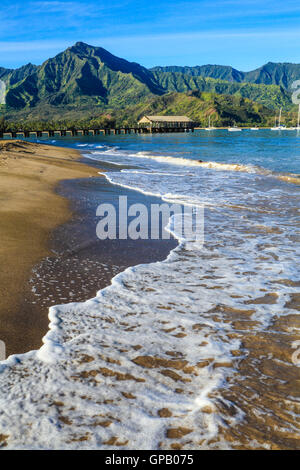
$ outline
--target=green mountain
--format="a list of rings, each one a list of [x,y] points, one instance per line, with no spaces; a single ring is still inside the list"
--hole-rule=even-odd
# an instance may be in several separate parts
[[[6,100],[9,108],[19,109],[33,107],[40,103],[56,106],[71,105],[75,106],[87,104],[94,106],[123,106],[129,103],[136,102],[151,94],[159,95],[165,92],[154,80],[152,72],[138,64],[127,62],[126,60],[117,58],[102,48],[89,46],[83,43],[78,43],[37,67],[30,64],[13,72],[7,73],[2,79],[7,83],[8,89]],[[16,81],[17,74],[21,80]]]
[[[156,80],[163,89],[167,91],[185,92],[194,90],[239,96],[256,101],[272,109],[277,109],[281,107],[288,109],[292,107],[291,95],[287,90],[277,85],[268,85],[260,84],[231,82],[219,79],[211,78],[205,78],[201,76],[191,75],[180,72],[172,72],[152,71]]]
[[[207,126],[210,115],[212,123],[217,126],[226,126],[235,124],[251,125],[255,124],[263,126],[273,124],[274,115],[273,111],[260,104],[239,96],[222,95],[214,93],[202,92],[197,90],[185,93],[169,93],[159,97],[154,98],[148,102],[130,107],[113,114],[117,124],[126,123],[130,125],[134,124],[142,115],[187,115],[201,126]]]
[[[6,77],[9,73],[13,71],[12,69],[5,69],[7,68],[0,67],[0,79],[2,79]]]
[[[251,83],[271,85],[271,84],[281,86],[287,90],[291,90],[291,84],[296,80],[300,79],[300,64],[284,63],[274,63],[270,62],[265,65],[253,71],[245,73],[244,81],[251,82]]]
[[[300,79],[300,64],[284,63],[274,63],[270,62],[257,69],[249,72],[243,72],[228,66],[211,65],[207,65],[191,67],[169,66],[163,67],[155,67],[150,70],[155,74],[166,73],[178,74],[178,73],[195,77],[199,77],[219,79],[234,82],[240,83],[244,82],[256,84],[277,85],[287,90],[291,90],[291,85],[293,81]]]
[[[15,70],[0,68],[0,79],[6,83],[7,89],[5,116],[9,119],[51,119],[55,120],[63,118],[69,119],[90,118],[104,114],[124,115],[127,109],[136,110],[151,107],[157,98],[177,93],[200,92],[187,96],[194,97],[193,106],[198,106],[201,93],[209,93],[213,95],[229,95],[247,103],[254,102],[271,109],[277,109],[282,106],[286,111],[293,109],[290,91],[287,89],[292,81],[300,75],[300,65],[288,64],[268,64],[252,72],[245,73],[228,66],[209,65],[196,67],[157,67],[150,70],[136,63],[119,58],[100,47],[95,47],[79,42],[53,58],[47,60],[40,66],[28,64]],[[226,101],[225,97],[221,104],[226,108]],[[189,109],[189,115],[193,116],[193,110]],[[178,108],[180,115],[184,112]],[[176,97],[178,104],[180,99]]]
[[[229,66],[211,65],[204,65],[202,66],[196,66],[192,67],[186,66],[166,66],[164,67],[160,66],[150,69],[154,74],[158,74],[166,72],[169,73],[179,73],[185,75],[189,75],[195,77],[214,78],[228,81],[243,82],[244,73]]]
[[[0,79],[6,83],[8,89],[9,89],[15,85],[22,81],[27,77],[31,75],[35,72],[38,67],[30,63],[28,64],[23,66],[17,69],[8,69],[0,68]]]

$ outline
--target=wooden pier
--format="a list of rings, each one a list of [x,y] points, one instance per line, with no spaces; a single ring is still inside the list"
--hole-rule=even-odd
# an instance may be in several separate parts
[[[194,127],[189,128],[175,127],[169,128],[171,127],[150,128],[146,127],[135,127],[133,128],[119,128],[91,129],[69,130],[54,130],[32,131],[24,131],[24,130],[8,132],[0,132],[0,139],[22,139],[27,138],[32,139],[43,138],[41,139],[64,137],[79,137],[86,136],[109,135],[144,134],[170,133],[189,132],[194,132]]]

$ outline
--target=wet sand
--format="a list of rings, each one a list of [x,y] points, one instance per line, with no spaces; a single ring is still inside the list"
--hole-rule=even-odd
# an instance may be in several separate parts
[[[175,240],[108,240],[102,241],[96,238],[96,207],[104,201],[117,205],[119,195],[127,195],[129,204],[138,201],[147,205],[161,200],[144,196],[134,191],[120,189],[110,184],[98,173],[104,169],[102,164],[81,157],[80,153],[72,149],[19,141],[2,141],[0,145],[0,195],[2,202],[0,224],[1,243],[0,254],[0,339],[5,342],[7,355],[22,353],[39,348],[42,344],[42,339],[48,330],[48,310],[50,306],[75,301],[83,301],[95,296],[97,291],[109,285],[114,276],[129,266],[165,259],[169,252],[177,244]]]
[[[172,249],[177,246],[177,242],[172,237],[168,240],[133,240],[99,240],[96,235],[96,227],[98,220],[95,214],[99,204],[104,203],[113,204],[117,212],[119,196],[127,196],[128,205],[139,202],[149,208],[151,204],[163,202],[158,198],[146,196],[138,192],[113,185],[104,178],[101,176],[88,179],[64,180],[57,188],[58,193],[69,200],[74,215],[72,219],[58,227],[51,235],[51,245],[52,255],[45,258],[35,266],[30,279],[30,284],[34,292],[27,298],[31,309],[39,309],[43,311],[43,318],[47,317],[48,308],[53,305],[85,301],[94,297],[98,291],[110,285],[112,278],[130,266],[164,260]],[[102,171],[106,163],[96,163]],[[88,165],[92,161],[83,159]],[[149,232],[151,229],[151,223],[149,219]]]
[[[72,216],[67,199],[55,193],[54,188],[60,180],[70,178],[89,177],[98,174],[96,170],[79,162],[80,154],[75,150],[56,147],[20,141],[1,141],[0,146],[0,197],[1,201],[0,218],[0,235],[1,239],[0,252],[0,339],[6,343],[7,353],[20,353],[38,347],[41,342],[41,333],[47,331],[48,318],[38,309],[33,309],[31,303],[27,301],[31,296],[31,290],[28,282],[32,268],[40,260],[50,254],[49,241],[49,233],[56,227],[66,221]]]

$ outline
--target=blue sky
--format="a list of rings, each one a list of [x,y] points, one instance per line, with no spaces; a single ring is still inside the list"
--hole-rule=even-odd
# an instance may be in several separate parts
[[[83,41],[93,45],[101,46],[113,53],[128,60],[138,62],[147,67],[158,65],[184,65],[221,64],[231,65],[241,70],[251,70],[269,61],[300,63],[300,0],[196,0],[176,0],[170,1],[160,0],[87,0],[83,2],[75,0],[52,0],[12,1],[2,0],[0,14],[0,66],[14,68],[29,62],[38,64],[60,52],[77,41]]]

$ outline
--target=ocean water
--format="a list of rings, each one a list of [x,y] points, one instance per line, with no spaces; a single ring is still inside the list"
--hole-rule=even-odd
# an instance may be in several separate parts
[[[9,448],[118,448],[122,449],[237,448],[243,446],[257,448],[294,448],[299,446],[299,393],[295,387],[300,378],[299,365],[293,362],[292,356],[299,333],[299,212],[300,136],[295,132],[274,132],[262,130],[232,134],[222,131],[183,134],[111,136],[51,141],[54,145],[77,147],[85,157],[106,163],[106,177],[112,184],[160,197],[165,201],[204,207],[205,245],[178,236],[178,245],[163,262],[134,266],[114,278],[111,285],[86,302],[51,307],[49,314],[51,323],[42,348],[22,356],[13,356],[0,366],[0,434]]]

